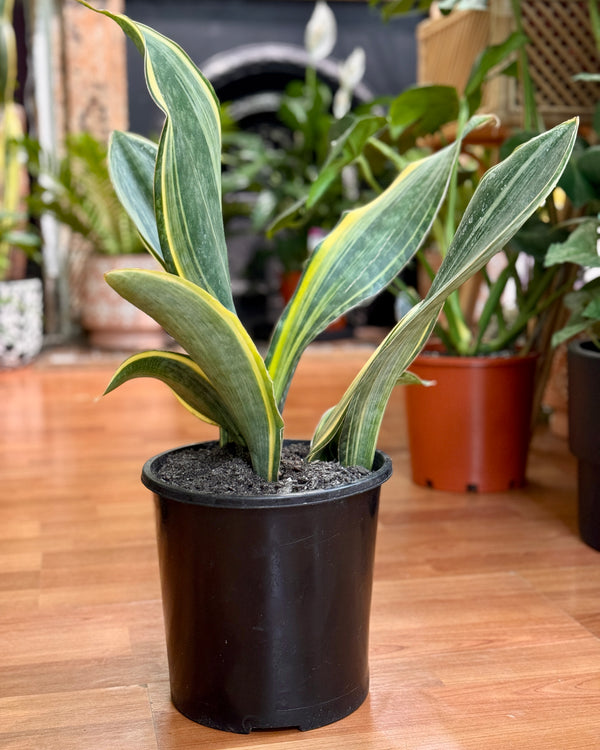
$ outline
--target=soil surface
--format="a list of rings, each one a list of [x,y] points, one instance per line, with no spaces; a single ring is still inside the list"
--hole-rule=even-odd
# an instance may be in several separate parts
[[[231,444],[221,447],[216,443],[186,449],[169,454],[156,474],[161,480],[183,489],[198,491],[208,494],[223,495],[231,494],[249,496],[284,494],[329,488],[350,483],[368,475],[370,471],[362,467],[343,467],[338,462],[306,461],[308,446],[302,443],[292,442],[284,444],[278,482],[268,482],[259,477],[252,469],[247,451],[239,446]]]

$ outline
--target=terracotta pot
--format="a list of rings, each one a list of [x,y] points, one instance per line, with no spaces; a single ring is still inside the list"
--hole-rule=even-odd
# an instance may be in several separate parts
[[[422,379],[436,381],[432,387],[410,386],[405,389],[409,440],[413,481],[417,484],[443,490],[492,492],[506,490],[524,485],[530,434],[530,422],[534,385],[536,355],[523,356],[459,357],[425,353],[417,358],[410,369]]]
[[[175,487],[161,480],[157,474],[169,451],[149,460],[143,468],[142,481],[155,495],[157,534],[172,702],[189,719],[214,728],[245,734],[255,729],[291,728],[312,729],[343,718],[364,703],[369,687],[368,649],[370,608],[380,486],[391,474],[391,460],[378,450],[373,472],[352,483],[321,490],[255,497],[228,495],[216,496]]]
[[[600,550],[600,401],[598,388],[600,384],[600,352],[591,341],[574,341],[568,345],[568,378],[569,442],[571,451],[578,458],[578,515],[580,536],[585,543],[596,550]]]
[[[166,335],[158,323],[117,294],[105,281],[104,274],[113,269],[133,268],[158,269],[158,264],[150,255],[140,254],[113,256],[94,254],[87,259],[82,296],[81,322],[88,335],[90,344],[101,349],[126,351],[159,348],[165,345]]]

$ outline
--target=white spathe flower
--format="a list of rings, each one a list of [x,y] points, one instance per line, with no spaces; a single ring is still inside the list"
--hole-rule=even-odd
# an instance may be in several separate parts
[[[352,92],[348,89],[344,87],[339,87],[335,93],[333,100],[332,107],[333,114],[336,119],[340,119],[346,115],[351,108],[352,98]]]
[[[335,45],[337,37],[337,27],[334,13],[324,0],[317,0],[314,10],[307,24],[304,37],[305,48],[313,62],[322,60],[329,56]]]
[[[366,56],[363,47],[356,47],[352,52],[340,66],[339,75],[340,86],[351,91],[360,83],[364,75],[366,67]]]

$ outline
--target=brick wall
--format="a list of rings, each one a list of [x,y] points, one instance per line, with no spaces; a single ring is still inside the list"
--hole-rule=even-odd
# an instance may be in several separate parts
[[[91,11],[73,0],[64,0],[62,10],[63,61],[61,66],[63,73],[64,128],[68,132],[88,131],[105,141],[113,129],[126,129],[128,125],[127,75],[126,62],[126,37],[122,30],[110,19]],[[116,13],[124,13],[124,0],[105,0],[98,6]]]

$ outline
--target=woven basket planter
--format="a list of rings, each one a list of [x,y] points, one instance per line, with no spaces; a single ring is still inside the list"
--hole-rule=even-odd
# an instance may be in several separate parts
[[[524,29],[531,41],[527,48],[539,111],[547,128],[578,114],[583,125],[591,122],[595,105],[600,97],[600,84],[572,80],[577,73],[600,71],[600,60],[591,27],[587,0],[521,0]],[[514,28],[510,0],[489,0],[489,9],[485,11],[455,11],[447,16],[423,21],[417,28],[418,52],[418,80],[419,84],[434,83],[452,85],[462,92],[467,81],[471,67],[477,56],[486,46],[502,42]],[[519,89],[515,80],[506,76],[497,76],[485,89],[481,110],[497,114],[505,126],[522,126],[523,112]]]

